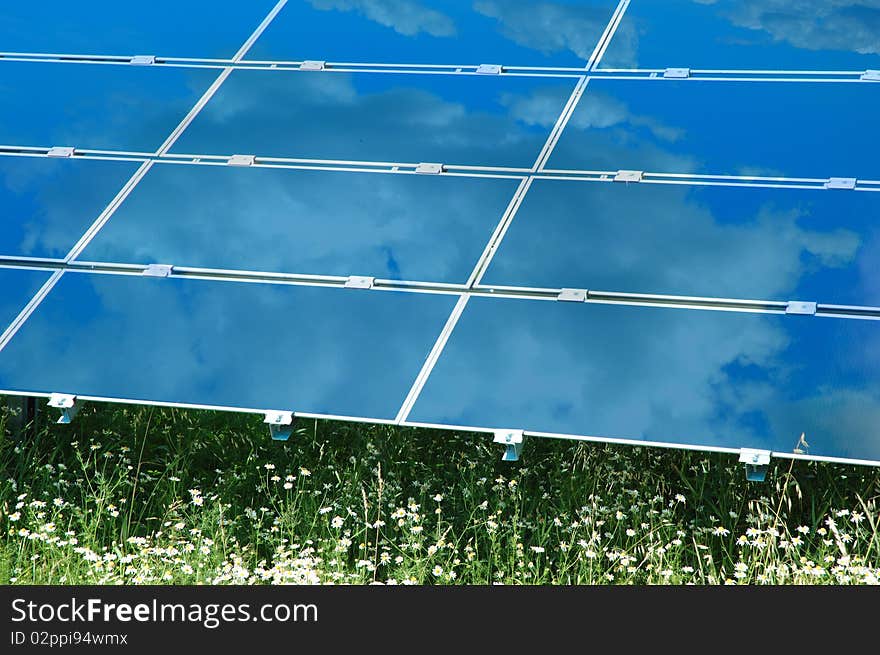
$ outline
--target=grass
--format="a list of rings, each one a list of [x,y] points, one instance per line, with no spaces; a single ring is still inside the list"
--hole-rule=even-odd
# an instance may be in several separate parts
[[[880,577],[879,469],[802,462],[775,461],[766,484],[747,483],[733,456],[529,439],[519,464],[501,463],[500,450],[485,435],[302,420],[289,443],[272,442],[258,416],[94,404],[84,408],[71,426],[40,426],[36,438],[17,443],[8,437],[0,444],[0,583],[73,584],[326,583],[453,584],[877,584]]]

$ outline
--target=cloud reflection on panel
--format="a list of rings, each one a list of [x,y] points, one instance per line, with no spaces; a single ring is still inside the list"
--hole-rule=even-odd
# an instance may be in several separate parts
[[[370,21],[391,29],[398,34],[405,36],[415,36],[423,33],[436,37],[452,37],[456,35],[455,22],[446,14],[419,3],[408,0],[306,0],[312,7],[320,11],[329,11],[352,12],[361,15]]]
[[[453,2],[404,0],[309,0],[304,3],[288,3],[248,55],[249,59],[317,59],[342,62],[405,63],[471,65],[481,63],[497,63],[509,66],[549,66],[584,67],[595,48],[618,3],[613,0],[546,1],[508,0],[458,0]]]
[[[141,263],[170,263],[185,266],[347,276],[358,275],[407,280],[465,283],[514,193],[519,180],[270,169],[244,169],[209,166],[155,166],[80,256],[80,260]]]
[[[487,285],[575,288],[623,292],[781,300],[809,300],[827,303],[880,306],[880,278],[875,267],[880,243],[880,197],[873,193],[838,193],[822,190],[746,188],[535,180],[481,283]]]
[[[0,255],[13,256],[56,258],[64,257],[137,169],[137,164],[126,162],[82,160],[74,161],[24,157],[1,157],[0,162]]]
[[[4,332],[41,287],[50,278],[50,273],[45,271],[4,268],[0,267],[0,335]]]
[[[550,303],[522,300],[472,298],[413,410],[410,421],[652,441],[695,446],[737,448],[748,447],[793,453],[803,432],[811,455],[880,460],[880,438],[876,419],[880,413],[880,353],[877,322],[662,308]]]
[[[536,78],[401,74],[369,74],[315,73],[236,70],[173,148],[176,153],[227,154],[243,153],[292,158],[384,161],[407,163],[434,162],[490,166],[531,167],[542,148],[551,128],[569,97],[575,82],[540,80]],[[517,120],[516,107],[536,95],[547,99],[541,124]]]
[[[880,147],[880,132],[866,128],[872,123],[880,92],[880,85],[848,83],[783,83],[615,80],[592,79],[548,161],[547,168],[610,171],[625,169],[658,172],[806,178],[854,177],[867,180],[880,178],[880,161],[873,155]]]
[[[602,67],[613,68],[660,68],[680,66],[701,69],[831,70],[862,70],[880,67],[880,3],[876,0],[802,0],[798,2],[787,0],[669,0],[662,2],[632,1],[620,25],[626,36],[619,40],[615,35],[602,61]],[[635,59],[632,34],[639,35]]]
[[[217,70],[66,63],[0,62],[0,144],[43,147],[66,146],[79,148],[153,152],[161,145],[217,76]]]
[[[0,356],[0,388],[121,398],[261,409],[276,409],[384,419],[394,418],[456,299],[448,296],[278,285],[67,273]]]

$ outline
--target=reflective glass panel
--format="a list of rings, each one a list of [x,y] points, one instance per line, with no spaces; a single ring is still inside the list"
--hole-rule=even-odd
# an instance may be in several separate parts
[[[7,0],[0,5],[0,51],[5,52],[100,55],[154,55],[172,57],[231,58],[257,27],[275,4],[274,0],[248,0],[244,2],[218,2],[214,0],[151,0],[147,2],[129,2],[114,0],[41,0],[37,2]]]
[[[795,2],[784,0],[633,0],[629,5],[622,21],[601,62],[603,68],[646,68],[689,67],[693,69],[777,70],[863,70],[880,68],[880,5],[874,0],[802,0]]]
[[[4,62],[0,60],[0,140],[1,144],[50,147],[65,146],[81,148],[154,152],[159,147],[187,114],[218,75],[217,70],[123,65],[64,63]]]
[[[797,449],[814,456],[880,461],[880,325],[875,321],[616,305],[582,304],[472,297],[415,406],[409,421],[625,439],[700,447],[753,448],[792,453]]]
[[[31,157],[8,156],[0,158],[0,256],[18,256],[48,258],[64,258],[85,232],[125,184],[138,167],[138,163],[110,161],[54,159]]]
[[[320,60],[344,62],[448,64],[470,64],[491,63],[517,66],[552,66],[585,67],[617,5],[614,0],[475,0],[307,0],[289,2],[248,54],[248,59],[289,60]]]
[[[458,283],[466,282],[516,190],[519,180],[438,176],[187,165],[155,165],[81,255],[81,260],[147,263],[172,263],[183,266],[345,276],[357,274],[381,278]]]
[[[591,80],[548,162],[547,168],[601,170],[629,169],[660,172],[820,178],[841,177],[880,179],[880,160],[874,155],[880,148],[880,131],[871,129],[880,100],[880,84],[865,83],[672,81],[668,80]]]
[[[409,163],[430,162],[489,166],[532,167],[574,87],[574,80],[472,75],[388,74],[245,70],[236,70],[174,146],[173,152],[197,154],[244,154],[296,158],[377,161]]]
[[[456,301],[451,296],[314,287],[74,273],[67,272],[0,356],[0,389],[35,392],[65,392],[88,396],[257,409],[272,409],[382,419],[394,419]]]
[[[50,278],[50,272],[36,270],[7,268],[0,267],[0,334],[3,334],[12,322],[30,301],[43,284]]]
[[[876,263],[880,257],[880,193],[818,190],[534,180],[481,283],[491,285],[572,288],[642,293],[784,300],[802,299],[826,303],[880,306],[880,275]]]

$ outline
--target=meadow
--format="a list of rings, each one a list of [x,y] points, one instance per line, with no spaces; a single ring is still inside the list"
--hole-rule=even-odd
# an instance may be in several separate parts
[[[734,456],[529,439],[519,463],[500,462],[501,450],[487,435],[303,420],[287,443],[272,442],[260,417],[212,412],[99,404],[86,406],[69,426],[42,423],[25,439],[3,438],[0,450],[0,583],[27,584],[587,584],[877,584],[880,577],[880,469],[775,460],[765,483],[749,483]],[[1,413],[0,426],[4,431],[8,416]]]

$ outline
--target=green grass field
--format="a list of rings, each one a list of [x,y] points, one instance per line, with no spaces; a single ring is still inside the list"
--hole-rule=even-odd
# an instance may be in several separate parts
[[[35,440],[4,439],[0,451],[0,583],[79,584],[318,583],[463,584],[877,584],[880,574],[880,536],[878,530],[879,469],[775,460],[766,483],[748,483],[733,456],[528,439],[520,463],[501,463],[501,448],[484,435],[302,420],[288,443],[272,442],[259,416],[88,404],[72,425],[41,427]]]

